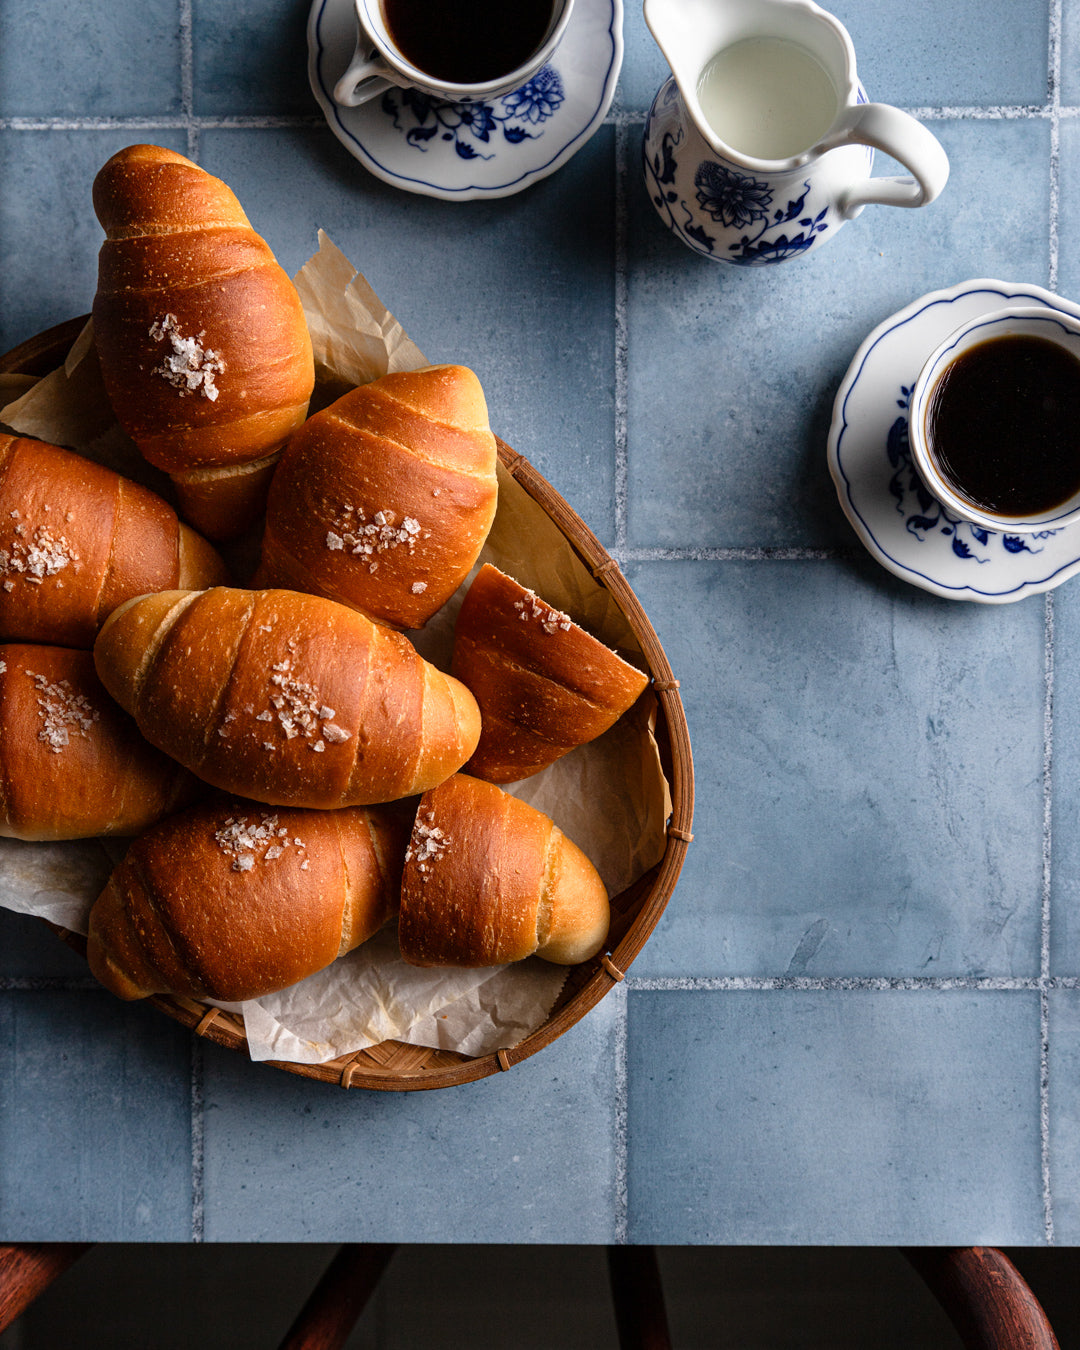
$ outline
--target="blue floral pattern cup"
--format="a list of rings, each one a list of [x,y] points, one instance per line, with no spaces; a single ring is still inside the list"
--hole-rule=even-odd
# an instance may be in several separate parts
[[[935,199],[948,180],[948,161],[937,139],[914,118],[894,107],[870,102],[857,78],[853,45],[844,25],[810,0],[644,0],[645,19],[673,71],[656,95],[646,122],[643,145],[643,174],[654,207],[671,230],[695,252],[710,259],[740,265],[772,264],[804,255],[830,238],[870,202],[917,208]],[[830,128],[808,149],[785,159],[769,160],[743,154],[724,142],[706,120],[697,91],[702,72],[717,52],[750,36],[781,39],[802,47],[826,70],[837,92],[837,112]],[[871,177],[874,147],[889,154],[911,172],[911,177]]]
[[[379,0],[354,0],[358,27],[356,48],[349,66],[333,88],[335,102],[346,107],[356,107],[392,87],[415,90],[431,99],[459,105],[477,102],[489,103],[527,84],[549,61],[561,41],[572,12],[574,0],[553,0],[546,36],[527,61],[498,78],[472,84],[462,84],[439,79],[413,65],[396,46],[388,30]]]

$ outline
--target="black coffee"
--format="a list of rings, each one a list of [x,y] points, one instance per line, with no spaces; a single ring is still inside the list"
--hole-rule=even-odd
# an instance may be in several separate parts
[[[403,56],[418,69],[439,80],[462,84],[482,83],[506,75],[527,61],[546,39],[553,12],[552,0],[419,0],[382,0],[383,14],[390,37]]]
[[[1080,360],[1045,338],[1015,335],[990,339],[966,350],[947,368],[932,391],[925,414],[925,440],[940,473],[958,495],[992,513],[1018,518],[1038,516],[1060,506],[1080,490]]]

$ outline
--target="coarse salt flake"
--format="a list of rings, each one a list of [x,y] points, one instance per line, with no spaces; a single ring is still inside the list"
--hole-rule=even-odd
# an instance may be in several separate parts
[[[175,315],[168,313],[153,322],[148,333],[155,342],[169,342],[170,349],[162,363],[153,369],[153,374],[161,376],[184,396],[190,393],[199,393],[211,401],[216,401],[219,394],[215,379],[225,371],[225,363],[219,352],[203,345],[206,331],[201,331],[195,336],[184,336],[181,332]]]
[[[69,744],[73,734],[88,739],[89,728],[100,719],[100,714],[84,695],[77,693],[66,679],[52,683],[46,676],[27,670],[26,674],[33,680],[39,696],[37,700],[39,718],[42,724],[37,739],[44,743],[51,753],[59,754]]]
[[[276,724],[287,740],[302,737],[311,742],[310,749],[322,753],[328,740],[335,744],[350,740],[352,733],[334,723],[335,709],[325,704],[314,686],[298,677],[294,670],[291,657],[281,662],[274,663],[269,679],[270,688],[269,707],[257,714],[255,720],[264,723]],[[265,748],[272,748],[272,742],[263,742]]]
[[[545,633],[552,634],[559,630],[568,631],[573,625],[572,620],[564,613],[555,609],[539,599],[530,589],[522,599],[514,602],[514,607],[522,621],[537,620]]]
[[[405,863],[414,862],[422,880],[426,881],[429,874],[430,865],[442,855],[450,846],[451,840],[442,829],[434,824],[434,813],[429,811],[425,822],[419,819],[415,822],[405,857]]]
[[[344,551],[359,560],[361,566],[373,574],[378,568],[378,556],[392,549],[403,548],[410,554],[414,552],[417,540],[422,536],[422,528],[416,517],[404,516],[398,524],[397,512],[386,507],[375,511],[370,520],[364,510],[351,504],[344,504],[326,535],[325,544],[330,551]]]
[[[232,871],[248,872],[253,870],[257,862],[266,863],[276,861],[292,846],[302,852],[306,850],[300,838],[289,839],[287,830],[281,829],[277,815],[263,813],[257,821],[248,817],[229,817],[215,833],[214,838],[222,852],[232,858]]]
[[[37,526],[27,542],[25,524],[15,525],[15,537],[8,547],[0,548],[0,574],[12,581],[12,587],[4,586],[12,590],[16,576],[31,584],[40,585],[44,578],[54,576],[70,565],[79,562],[79,556],[64,535],[55,535],[44,525]]]

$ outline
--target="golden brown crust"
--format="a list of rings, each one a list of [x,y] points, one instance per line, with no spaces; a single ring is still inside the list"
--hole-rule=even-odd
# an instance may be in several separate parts
[[[315,380],[311,343],[299,296],[265,241],[253,230],[230,188],[185,158],[158,147],[142,145],[118,152],[100,171],[94,183],[94,205],[107,236],[100,250],[98,284],[93,310],[95,341],[105,386],[118,421],[150,462],[172,475],[200,468],[245,464],[272,454],[303,419]],[[191,522],[214,538],[225,537],[218,510],[199,514],[207,484],[188,507]]]
[[[479,736],[479,711],[467,690],[422,659],[405,638],[330,600],[281,590],[249,591],[218,588],[199,593],[169,592],[144,598],[118,610],[104,627],[94,650],[101,681],[153,742],[212,785],[266,803],[327,807],[385,802],[418,793],[453,773],[469,756]]]
[[[146,742],[130,719],[108,695],[96,676],[90,652],[29,644],[0,644],[0,835],[27,840],[49,840],[135,834],[193,797],[196,785],[190,774]]]
[[[396,628],[419,628],[446,602],[468,574],[484,544],[495,513],[497,446],[489,427],[485,400],[477,377],[465,367],[448,365],[391,374],[351,391],[311,418],[289,441],[271,487],[258,584],[286,586],[335,599]]]
[[[423,795],[416,815],[402,879],[399,938],[403,959],[417,966],[485,967],[517,961],[534,954],[558,964],[575,964],[597,954],[606,939],[609,923],[609,900],[601,879],[583,853],[542,813],[493,785],[460,773]]]
[[[162,822],[136,840],[91,910],[88,949],[90,969],[104,985],[123,998],[140,998],[159,992],[230,1001],[256,998],[298,982],[371,937],[396,909],[406,832],[396,814],[386,808],[348,808],[334,812],[272,809],[238,798],[216,798]]]
[[[647,677],[529,590],[487,563],[476,575],[464,599],[456,623],[451,672],[471,689],[480,706],[483,720],[479,747],[465,768],[471,774],[498,783],[518,781],[540,771],[573,748],[601,736],[631,706],[648,683]]]
[[[102,466],[58,446],[30,439],[0,435],[0,638],[90,648],[102,622],[117,605],[134,596],[178,585],[182,572],[196,588],[220,583],[225,577],[224,563],[208,543],[180,524],[175,512],[159,496]]]

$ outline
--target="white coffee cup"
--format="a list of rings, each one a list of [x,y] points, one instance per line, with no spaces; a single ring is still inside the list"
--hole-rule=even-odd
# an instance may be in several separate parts
[[[957,361],[974,348],[998,338],[1024,337],[1041,339],[1061,349],[1080,363],[1080,318],[1046,306],[1013,304],[973,318],[945,338],[926,360],[914,385],[910,403],[909,439],[914,465],[929,493],[956,518],[994,532],[1023,535],[1075,525],[1080,521],[1080,489],[1044,510],[1024,515],[1005,514],[986,507],[966,496],[944,475],[935,452],[931,427],[933,399],[940,383]]]
[[[458,83],[435,77],[412,63],[397,46],[390,34],[380,0],[354,0],[358,26],[356,49],[349,67],[334,87],[334,100],[342,106],[354,107],[366,102],[389,87],[413,88],[445,102],[477,102],[496,98],[522,86],[549,61],[562,38],[570,18],[574,0],[552,0],[550,17],[544,38],[527,60],[499,77],[476,83]]]

